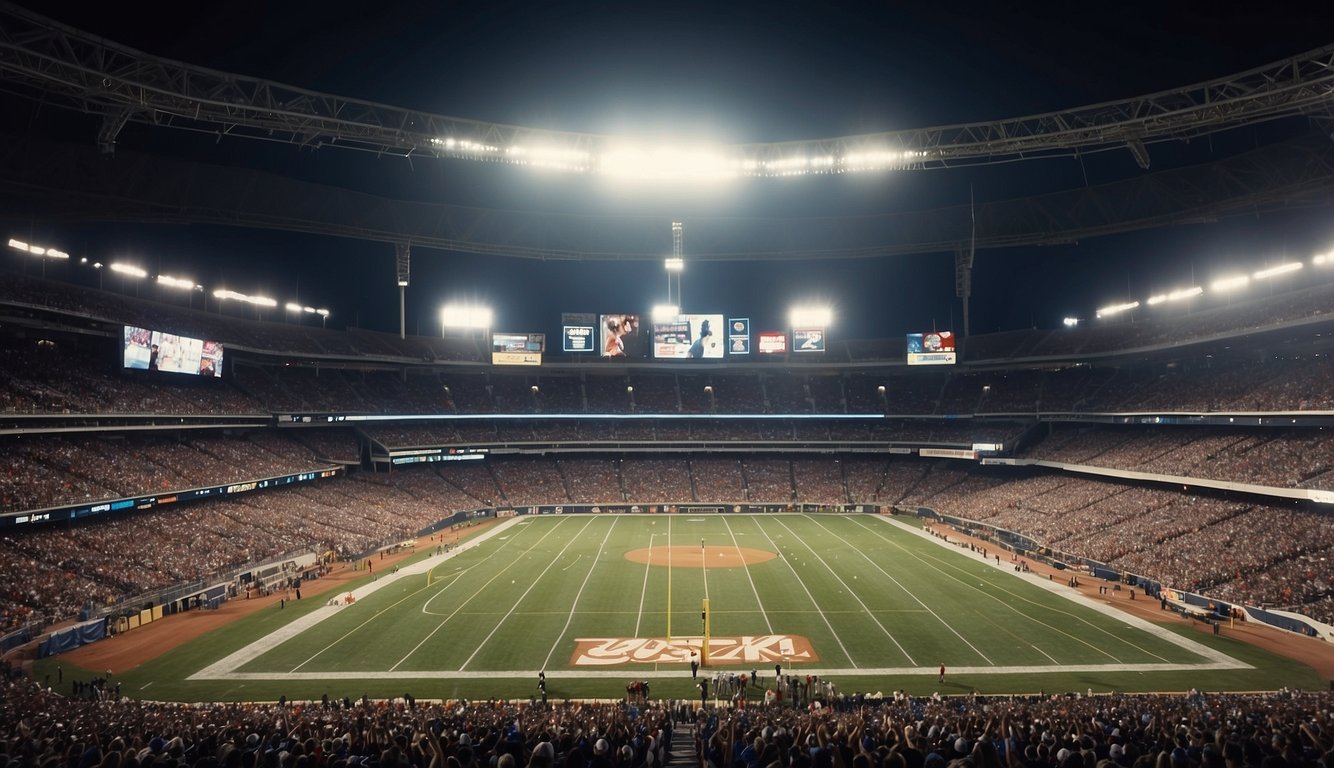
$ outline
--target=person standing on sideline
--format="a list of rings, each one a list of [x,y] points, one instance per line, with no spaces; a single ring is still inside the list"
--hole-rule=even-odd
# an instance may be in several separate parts
[[[692,650],[690,656],[690,668],[691,666],[692,679],[696,679],[699,668],[699,659],[697,653]]]
[[[944,663],[942,662],[939,668],[939,676],[938,681],[942,684],[945,680],[946,668]]]

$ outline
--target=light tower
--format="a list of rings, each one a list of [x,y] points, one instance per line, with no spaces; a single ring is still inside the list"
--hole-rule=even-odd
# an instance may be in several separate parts
[[[673,245],[673,256],[665,260],[665,268],[667,272],[667,304],[684,308],[681,293],[681,273],[684,269],[683,250],[683,223],[678,221],[672,221]],[[673,276],[675,276],[675,298],[673,298]]]
[[[397,284],[400,296],[400,339],[405,339],[405,290],[410,280],[410,265],[411,251],[410,244],[405,242],[397,242],[395,246],[396,272]]]

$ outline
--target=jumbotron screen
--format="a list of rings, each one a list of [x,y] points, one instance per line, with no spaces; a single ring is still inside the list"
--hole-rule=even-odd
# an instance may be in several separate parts
[[[601,357],[621,357],[640,358],[645,357],[645,337],[640,330],[640,316],[636,314],[604,314],[599,316],[599,353]]]
[[[683,314],[670,321],[653,323],[653,356],[658,359],[723,359],[726,347],[724,315],[719,314]]]
[[[220,342],[200,339],[132,326],[125,326],[123,364],[124,368],[182,373],[218,378],[222,377],[223,347]]]
[[[934,331],[925,333],[907,334],[907,365],[947,365],[956,363],[955,338],[951,331]]]
[[[492,364],[497,365],[541,365],[542,355],[545,350],[545,333],[512,333],[494,332],[492,336]]]

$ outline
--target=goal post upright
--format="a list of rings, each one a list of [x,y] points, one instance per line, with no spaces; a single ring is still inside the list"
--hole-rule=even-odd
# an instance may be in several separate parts
[[[710,632],[710,606],[708,598],[702,598],[703,639],[700,652],[702,664],[707,664],[709,660]]]

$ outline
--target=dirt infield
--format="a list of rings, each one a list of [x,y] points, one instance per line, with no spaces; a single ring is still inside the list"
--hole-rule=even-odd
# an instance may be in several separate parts
[[[684,546],[663,546],[631,550],[625,553],[625,559],[640,564],[689,568],[732,568],[753,565],[774,559],[777,555],[769,551],[733,546],[706,546],[702,547]]]
[[[1320,639],[1300,635],[1253,622],[1238,622],[1231,626],[1221,627],[1221,634],[1310,666],[1326,680],[1334,680],[1334,648]],[[1129,588],[1098,595],[1098,587],[1109,582],[1081,575],[1082,584],[1077,589],[1083,596],[1112,606],[1157,624],[1179,624],[1188,622],[1193,629],[1206,635],[1213,632],[1212,626],[1204,622],[1185,618],[1171,611],[1163,611],[1158,600],[1145,597],[1142,591],[1136,590],[1137,598],[1131,600]],[[948,536],[949,541],[988,547],[994,546],[984,541],[964,535],[948,525],[927,525],[926,529]],[[1073,572],[1060,570],[1029,560],[1030,570],[1066,582]],[[1009,558],[1009,552],[1000,553],[1003,562]]]
[[[108,670],[119,673],[132,669],[177,647],[217,629],[239,618],[265,609],[278,610],[280,594],[262,598],[228,600],[218,610],[198,610],[172,615],[150,624],[62,654],[61,658],[75,665],[94,672]],[[366,570],[355,570],[350,562],[334,565],[334,570],[325,577],[302,584],[303,600],[316,599],[341,589],[348,583],[366,575]],[[472,526],[419,540],[419,546],[425,547],[457,542],[463,533],[471,537],[495,522],[485,521]],[[373,558],[373,567],[376,572],[387,569],[413,555],[416,550],[402,550],[396,553]]]

